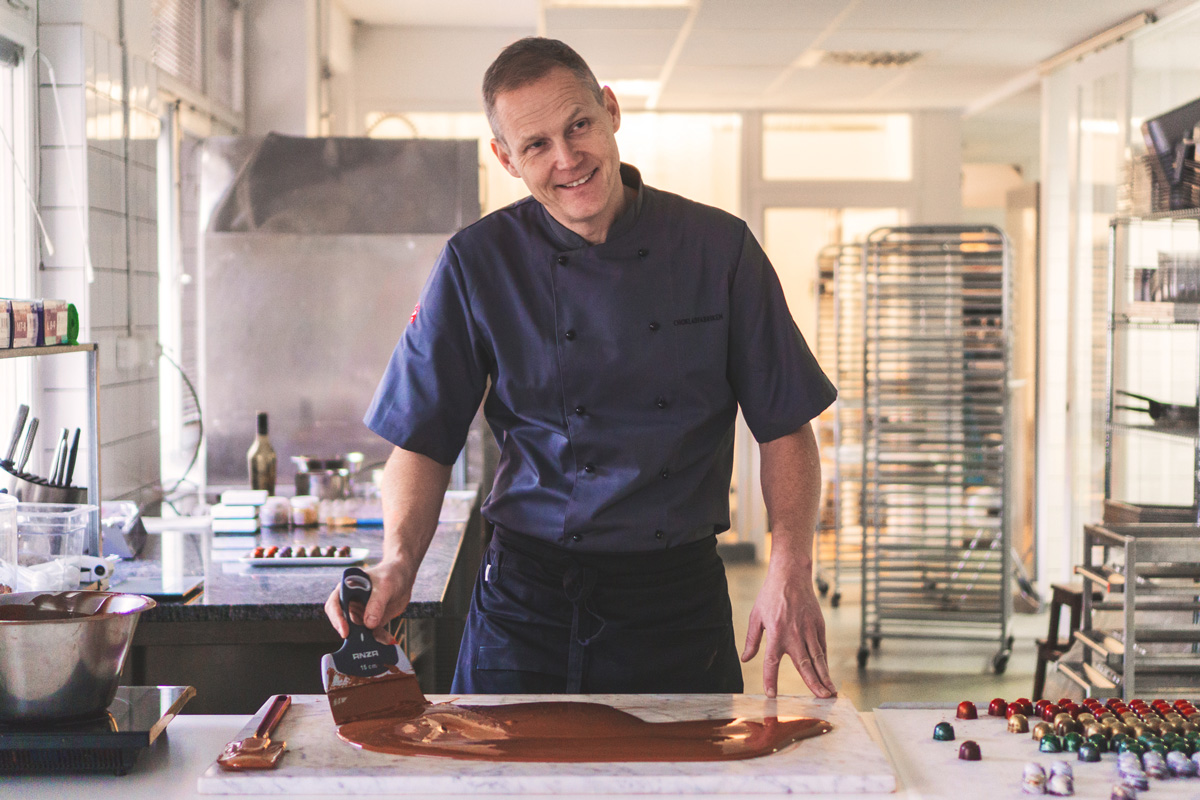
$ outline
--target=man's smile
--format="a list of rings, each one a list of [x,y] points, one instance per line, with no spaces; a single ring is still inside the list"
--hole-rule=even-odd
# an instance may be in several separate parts
[[[583,185],[586,183],[596,174],[597,170],[595,169],[583,177],[573,182],[560,185],[564,188],[575,188]]]

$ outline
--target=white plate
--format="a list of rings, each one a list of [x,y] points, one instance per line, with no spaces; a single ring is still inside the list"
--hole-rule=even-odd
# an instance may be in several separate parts
[[[256,558],[249,554],[242,556],[240,561],[254,567],[313,566],[345,566],[363,563],[369,554],[368,548],[351,548],[350,556],[318,557],[266,557]]]

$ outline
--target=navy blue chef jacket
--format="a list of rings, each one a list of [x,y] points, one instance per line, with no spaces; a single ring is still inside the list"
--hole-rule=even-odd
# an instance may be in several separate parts
[[[444,248],[391,359],[364,422],[395,445],[449,465],[456,459],[490,380],[484,413],[501,449],[494,484],[481,513],[494,524],[574,551],[615,553],[657,550],[686,544],[728,529],[735,417],[739,403],[751,432],[760,443],[794,432],[833,402],[837,393],[816,362],[790,314],[776,273],[745,223],[730,214],[642,184],[638,170],[622,164],[622,180],[638,190],[638,199],[602,244],[591,246],[552,219],[531,197],[492,213],[454,235]]]

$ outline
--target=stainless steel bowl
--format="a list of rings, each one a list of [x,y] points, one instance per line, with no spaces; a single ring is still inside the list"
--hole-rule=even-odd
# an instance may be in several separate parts
[[[156,605],[155,601],[141,595],[85,591],[29,592],[0,595],[0,722],[38,722],[89,716],[101,712],[112,702],[140,614]]]
[[[345,469],[337,470],[324,470],[296,473],[295,478],[296,495],[312,495],[321,500],[332,500],[343,499],[351,496],[351,477],[349,471]]]

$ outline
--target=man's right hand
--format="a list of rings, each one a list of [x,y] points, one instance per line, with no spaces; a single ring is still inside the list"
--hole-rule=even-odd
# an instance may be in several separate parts
[[[390,645],[394,640],[385,625],[402,613],[410,601],[415,575],[409,575],[399,560],[385,561],[365,569],[372,582],[372,593],[365,609],[358,603],[352,603],[349,610],[353,621],[370,629],[379,642]],[[349,637],[349,628],[341,607],[339,596],[339,587],[335,587],[325,603],[325,611],[334,628],[343,639]]]

